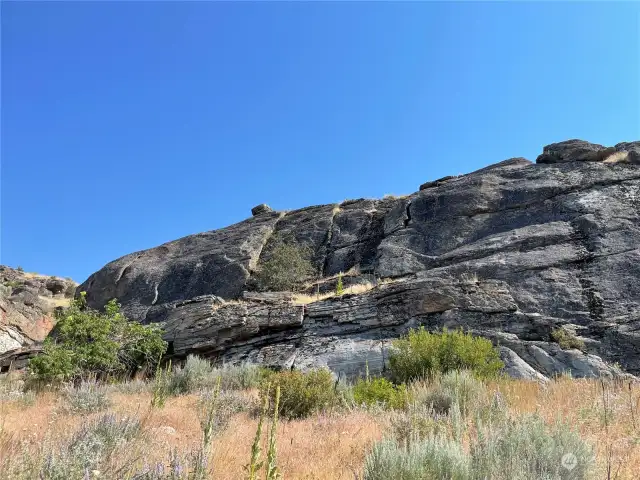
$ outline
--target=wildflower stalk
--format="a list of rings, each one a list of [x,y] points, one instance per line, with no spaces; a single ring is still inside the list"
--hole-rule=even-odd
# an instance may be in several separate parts
[[[259,420],[254,441],[252,446],[250,464],[246,468],[248,471],[248,480],[257,480],[257,475],[261,468],[262,468],[263,462],[259,461],[261,452],[260,446],[260,442],[262,434],[262,428],[267,412],[269,400],[270,384],[268,384],[267,387],[262,411]]]
[[[269,441],[269,448],[267,458],[267,463],[266,480],[278,480],[281,476],[276,464],[277,449],[276,448],[276,434],[278,419],[278,415],[280,396],[280,386],[276,386],[274,410]]]

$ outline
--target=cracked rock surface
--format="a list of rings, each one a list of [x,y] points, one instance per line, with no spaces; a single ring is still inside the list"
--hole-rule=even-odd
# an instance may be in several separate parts
[[[364,370],[365,360],[372,370],[384,368],[391,339],[420,324],[430,329],[461,326],[494,341],[499,347],[508,372],[519,378],[544,378],[569,370],[574,376],[614,375],[613,362],[634,375],[640,371],[640,141],[608,147],[572,140],[547,146],[535,163],[519,158],[506,160],[469,174],[424,183],[418,192],[403,198],[360,199],[280,213],[267,211],[224,229],[193,235],[115,260],[88,278],[78,289],[87,291],[90,304],[97,308],[116,296],[126,314],[141,321],[163,323],[174,356],[181,357],[193,352],[226,361],[255,361],[284,368],[327,365],[337,374],[354,375]],[[326,277],[354,269],[367,276],[388,281],[365,293],[321,300],[302,307],[281,296],[242,295],[251,286],[252,274],[267,257],[276,234],[291,237],[312,249],[314,266]],[[584,350],[564,350],[551,340],[551,332],[561,326],[584,342]]]
[[[68,303],[73,296],[77,285],[73,280],[28,273],[5,266],[0,265],[0,370],[9,364],[22,366],[26,363],[19,358],[23,353],[42,342],[54,325],[55,321],[54,312],[56,306]]]

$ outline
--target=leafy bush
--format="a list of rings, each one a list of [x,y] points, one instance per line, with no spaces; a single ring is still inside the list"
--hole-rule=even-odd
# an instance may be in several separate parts
[[[268,394],[270,398],[270,404],[274,404],[274,397],[276,389],[280,387],[281,395],[279,405],[279,415],[287,419],[304,418],[314,413],[337,405],[338,399],[333,379],[330,372],[324,368],[303,373],[297,370],[277,372],[264,381],[260,397],[265,398],[268,383],[271,387]]]
[[[58,321],[54,333],[45,340],[42,353],[31,360],[28,369],[39,378],[47,381],[56,380],[65,380],[81,377],[101,377],[130,373],[141,367],[155,364],[166,351],[167,345],[162,338],[162,331],[156,326],[144,326],[136,322],[129,322],[120,312],[120,305],[114,300],[109,302],[102,313],[87,307],[84,291],[80,297],[72,302],[69,308],[57,313]]]
[[[585,346],[584,342],[568,331],[564,328],[560,327],[555,329],[551,332],[551,336],[552,340],[558,344],[563,350],[569,349],[573,349],[584,350]]]
[[[361,379],[353,386],[353,394],[354,400],[357,405],[368,405],[366,406],[379,405],[392,409],[403,408],[406,406],[408,398],[407,390],[405,385],[395,385],[384,378],[375,378],[371,380]]]
[[[286,244],[282,239],[278,238],[271,249],[269,258],[263,262],[259,269],[254,275],[259,285],[263,290],[280,291],[295,291],[302,282],[314,274],[315,270],[311,262],[311,251],[307,248],[292,242]]]
[[[388,439],[375,444],[370,454],[366,457],[364,469],[364,480],[387,480],[391,479],[412,480],[464,480],[471,479],[470,475],[469,460],[460,444],[442,436],[431,436],[424,439],[414,441],[404,444]]]
[[[110,402],[107,396],[105,389],[93,382],[87,381],[83,381],[77,388],[72,385],[65,386],[62,397],[65,401],[64,408],[68,413],[78,413],[85,414],[92,413],[103,410],[110,406]]]
[[[431,333],[422,327],[417,330],[411,330],[408,335],[393,342],[389,360],[391,374],[397,382],[406,382],[424,377],[432,378],[439,373],[444,373],[454,370],[469,370],[479,377],[491,377],[496,375],[504,366],[497,351],[489,340],[466,333],[461,330],[449,331],[445,329],[441,332]]]

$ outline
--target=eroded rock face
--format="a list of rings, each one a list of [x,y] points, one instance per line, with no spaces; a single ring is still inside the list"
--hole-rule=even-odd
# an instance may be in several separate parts
[[[0,265],[0,357],[8,359],[12,362],[11,352],[20,352],[24,349],[28,349],[42,342],[54,325],[54,311],[57,306],[66,304],[73,296],[77,285],[73,280],[26,273],[9,267]],[[0,369],[5,365],[0,359]]]
[[[461,326],[491,339],[499,345],[509,373],[526,378],[542,378],[567,370],[579,377],[612,373],[607,363],[616,362],[631,373],[640,373],[640,256],[640,168],[636,163],[640,142],[623,143],[611,148],[575,140],[547,146],[535,165],[522,158],[510,159],[472,173],[423,184],[420,191],[404,198],[362,199],[280,213],[267,212],[227,228],[188,237],[116,260],[91,276],[79,289],[87,291],[89,302],[96,308],[117,296],[127,314],[143,321],[163,322],[175,356],[196,352],[229,361],[253,360],[286,368],[325,365],[350,376],[363,370],[366,359],[371,369],[383,368],[388,343],[411,327]],[[264,261],[276,236],[290,237],[312,249],[314,266],[325,277],[352,270],[379,280],[396,280],[359,295],[325,300],[302,307],[287,301],[267,302],[247,297],[240,303],[226,304],[222,300],[238,299],[251,283],[252,273]],[[552,330],[563,325],[584,341],[584,351],[562,349],[549,337]]]

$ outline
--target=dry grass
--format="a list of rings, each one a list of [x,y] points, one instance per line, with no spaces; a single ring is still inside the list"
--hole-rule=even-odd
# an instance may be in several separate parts
[[[624,151],[619,151],[612,154],[606,158],[603,162],[604,163],[629,163],[628,152],[623,150]]]
[[[619,383],[615,384],[590,380],[561,378],[546,385],[523,381],[508,381],[501,384],[498,388],[505,396],[513,411],[520,413],[538,412],[549,424],[560,418],[579,430],[581,437],[594,446],[597,459],[597,468],[595,478],[637,479],[640,471],[640,388],[639,384]],[[609,466],[611,470],[611,478],[606,474]]]
[[[293,303],[300,305],[304,305],[329,298],[337,296],[336,291],[331,291],[325,293],[316,295],[314,294],[297,294],[293,296]],[[354,294],[359,294],[367,292],[375,288],[377,286],[370,282],[362,284],[356,284],[344,288],[343,295]]]
[[[353,479],[353,473],[361,469],[365,456],[372,443],[382,437],[380,422],[370,413],[356,412],[351,414],[319,415],[305,420],[281,421],[278,428],[278,451],[279,467],[286,479]],[[121,416],[137,416],[143,418],[144,429],[149,433],[145,444],[131,446],[130,451],[144,452],[144,461],[149,464],[166,463],[172,449],[176,448],[180,452],[191,452],[200,446],[201,432],[197,413],[198,395],[189,395],[170,398],[163,409],[149,411],[150,394],[111,394],[113,407],[109,410]],[[65,414],[56,395],[49,393],[39,396],[34,405],[25,407],[16,402],[6,402],[0,412],[1,433],[17,442],[23,442],[34,450],[47,437],[54,438],[61,442],[70,436],[89,417]],[[235,480],[242,477],[244,466],[248,463],[251,447],[258,420],[246,414],[237,414],[231,421],[225,431],[214,439],[211,477],[217,480]],[[0,447],[0,465],[4,453]],[[264,453],[268,449],[265,442],[262,446]]]
[[[51,304],[55,307],[60,307],[67,308],[69,307],[72,300],[72,298],[62,297],[48,297],[40,296],[41,299]]]
[[[594,478],[636,479],[640,468],[640,386],[636,384],[608,384],[593,380],[577,380],[562,378],[544,385],[532,382],[507,380],[494,383],[490,387],[501,392],[514,414],[537,412],[550,424],[560,418],[574,426],[585,440],[594,446],[597,459]],[[281,421],[277,435],[278,465],[286,479],[353,479],[355,474],[360,474],[365,456],[373,443],[383,437],[388,426],[385,414],[356,410],[355,411],[315,416],[306,420]],[[190,451],[200,446],[201,432],[197,413],[198,396],[190,395],[170,398],[164,409],[149,411],[150,393],[114,393],[109,394],[113,405],[110,410],[119,415],[136,416],[143,419],[144,430],[148,432],[146,443],[131,446],[131,452],[142,452],[147,463],[167,462],[170,450],[176,447],[181,453]],[[58,394],[42,393],[31,406],[14,400],[0,404],[0,439],[9,437],[34,449],[47,437],[61,442],[75,431],[87,417],[65,413]],[[243,466],[248,463],[251,445],[258,420],[243,413],[233,416],[229,426],[214,439],[211,478],[236,480],[243,477]],[[5,454],[0,440],[0,465]]]

